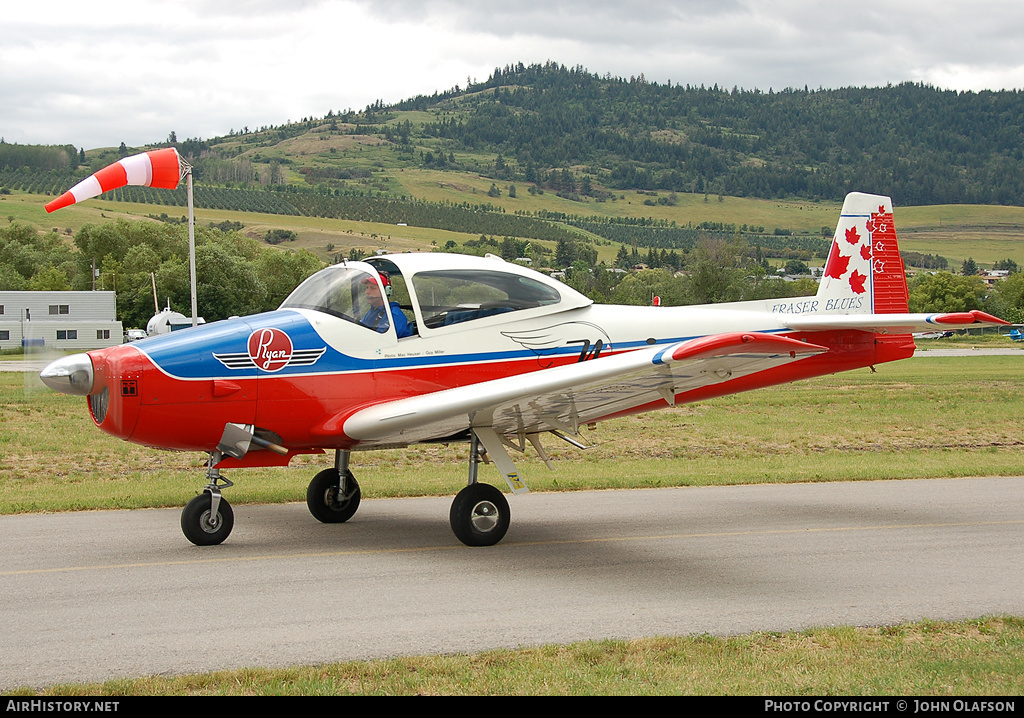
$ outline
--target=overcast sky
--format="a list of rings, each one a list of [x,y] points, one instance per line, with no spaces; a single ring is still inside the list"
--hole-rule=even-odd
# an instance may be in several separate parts
[[[602,0],[177,0],[52,0],[36,3],[5,2],[0,17],[0,135],[6,142],[73,145],[86,148],[156,143],[174,131],[179,139],[212,137],[351,108],[358,110],[379,99],[389,103],[487,78],[496,67],[549,61],[625,78],[643,73],[648,81],[747,88],[876,86],[911,80],[957,90],[1024,88],[1024,4],[1017,0],[889,0],[832,0],[648,0],[643,3]]]

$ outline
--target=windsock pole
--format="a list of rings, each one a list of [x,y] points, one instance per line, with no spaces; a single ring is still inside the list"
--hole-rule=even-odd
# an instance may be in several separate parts
[[[192,327],[197,326],[197,291],[195,245],[195,233],[194,212],[192,167],[183,159],[179,161],[183,164],[182,170],[186,178],[189,240],[190,266],[191,312]]]

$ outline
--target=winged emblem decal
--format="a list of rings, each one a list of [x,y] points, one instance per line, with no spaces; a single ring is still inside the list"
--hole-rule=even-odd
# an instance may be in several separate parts
[[[551,366],[552,361],[546,358],[561,353],[564,347],[571,345],[581,345],[579,361],[597,358],[603,353],[611,353],[613,347],[609,335],[598,325],[589,322],[573,321],[530,330],[504,331],[500,333],[538,356],[538,362],[543,369]]]

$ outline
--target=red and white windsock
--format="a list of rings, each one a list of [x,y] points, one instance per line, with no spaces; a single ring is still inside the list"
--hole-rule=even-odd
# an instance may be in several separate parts
[[[59,197],[44,206],[48,213],[96,196],[104,192],[127,185],[135,185],[169,189],[176,189],[180,178],[180,158],[175,148],[171,147],[126,157],[100,170],[76,185]]]

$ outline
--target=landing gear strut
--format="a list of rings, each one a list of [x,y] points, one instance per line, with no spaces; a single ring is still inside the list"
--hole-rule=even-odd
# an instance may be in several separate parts
[[[350,451],[336,450],[335,468],[320,471],[311,481],[307,490],[307,505],[311,514],[322,523],[342,523],[351,518],[358,508],[361,497],[360,487],[348,467]]]
[[[203,492],[190,501],[183,510],[181,516],[181,526],[183,533],[189,541],[198,546],[216,545],[222,543],[232,531],[234,521],[233,512],[228,502],[222,498],[220,489],[234,485],[221,475],[215,465],[221,460],[221,451],[213,451],[209,457],[207,473],[208,483]]]

